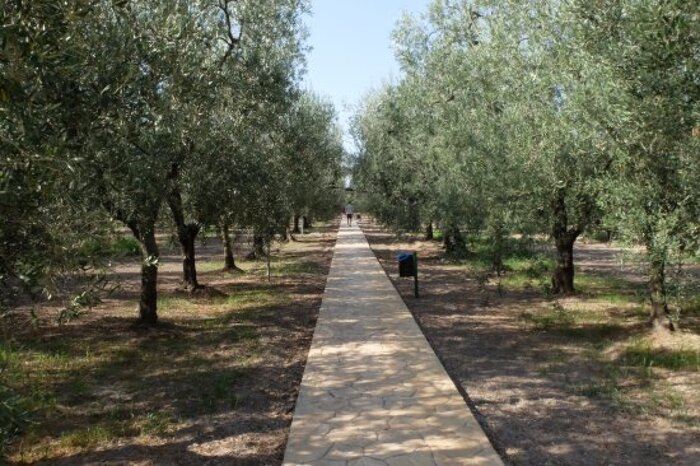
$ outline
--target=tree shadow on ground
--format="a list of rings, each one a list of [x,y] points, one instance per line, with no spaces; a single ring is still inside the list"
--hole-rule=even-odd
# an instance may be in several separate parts
[[[213,285],[221,294],[187,295],[168,287],[160,291],[163,306],[160,324],[152,328],[135,326],[128,309],[133,303],[118,301],[85,317],[64,325],[22,329],[12,334],[13,344],[31,366],[31,387],[39,395],[53,399],[34,419],[38,422],[30,436],[37,449],[24,448],[25,459],[19,454],[10,457],[15,464],[113,464],[280,464],[292,413],[318,313],[332,251],[325,246],[312,254],[308,261],[317,264],[314,272],[281,276],[270,284],[257,277],[231,277],[221,273]],[[290,260],[299,261],[301,257],[296,250]]]
[[[375,254],[418,322],[443,364],[496,448],[507,461],[517,464],[699,464],[700,454],[696,448],[700,418],[693,414],[682,424],[660,423],[651,412],[644,412],[644,404],[626,401],[622,395],[628,390],[646,391],[644,384],[651,383],[643,367],[628,367],[614,362],[598,361],[589,355],[603,344],[626,339],[642,327],[621,326],[616,323],[577,323],[545,330],[531,325],[523,316],[549,304],[547,297],[535,290],[508,290],[501,295],[491,288],[485,299],[476,277],[444,260],[439,245],[433,242],[401,240],[373,225],[365,223],[363,229]],[[418,250],[420,259],[421,298],[414,299],[412,280],[397,277],[396,252],[404,249]],[[605,271],[594,271],[605,277]]]

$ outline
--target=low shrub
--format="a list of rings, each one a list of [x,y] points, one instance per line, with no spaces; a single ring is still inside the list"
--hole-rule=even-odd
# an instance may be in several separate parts
[[[140,245],[135,239],[126,237],[121,237],[113,239],[102,237],[98,237],[89,239],[83,242],[79,249],[79,255],[88,258],[102,258],[119,257],[138,256],[140,253]]]

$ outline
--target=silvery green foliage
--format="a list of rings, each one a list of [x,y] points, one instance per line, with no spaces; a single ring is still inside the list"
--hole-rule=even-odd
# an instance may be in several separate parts
[[[581,2],[574,2],[572,13],[576,20],[581,47],[606,69],[610,80],[616,84],[615,95],[622,110],[608,124],[608,137],[617,147],[618,154],[601,200],[611,224],[615,225],[626,239],[644,244],[650,268],[650,289],[652,302],[657,309],[666,307],[669,292],[678,287],[676,283],[667,283],[672,268],[690,254],[697,254],[700,237],[700,142],[700,59],[700,10],[695,2],[671,1],[653,1],[645,2],[623,1],[619,2],[601,2],[595,10],[590,10]]]
[[[151,238],[167,194],[174,187],[180,191],[187,220],[209,223],[223,216],[240,220],[242,225],[275,230],[281,216],[292,209],[297,190],[293,180],[297,162],[289,147],[297,143],[287,136],[292,114],[305,98],[297,87],[304,65],[305,33],[300,16],[309,9],[305,0],[86,1],[62,2],[42,1],[3,4],[0,46],[0,145],[4,153],[0,168],[0,203],[4,220],[0,229],[0,276],[6,286],[17,288],[24,282],[30,291],[46,289],[55,269],[74,269],[80,242],[115,225],[127,225],[140,241],[145,259],[159,255]],[[330,106],[315,102],[308,111],[320,115],[313,120],[314,179],[321,186],[334,171],[339,147],[328,139],[336,131]],[[155,262],[145,261],[143,266],[153,268]]]
[[[476,233],[544,233],[569,232],[573,238],[592,227],[612,230],[618,237],[644,243],[651,263],[658,271],[671,258],[695,252],[698,246],[699,139],[700,121],[698,108],[700,13],[695,2],[638,2],[633,0],[588,2],[435,0],[423,17],[405,17],[397,26],[394,37],[403,77],[366,98],[355,119],[354,132],[360,148],[355,178],[368,194],[370,205],[380,219],[396,227],[413,229],[430,220]]]

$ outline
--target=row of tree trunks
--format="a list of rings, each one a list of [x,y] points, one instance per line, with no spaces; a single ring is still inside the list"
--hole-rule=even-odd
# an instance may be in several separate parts
[[[155,236],[155,224],[158,217],[157,213],[159,209],[155,207],[148,215],[143,225],[123,219],[139,243],[142,251],[141,286],[139,309],[140,322],[150,325],[154,325],[158,322],[157,307],[157,286],[159,251]],[[201,228],[199,224],[185,222],[181,196],[177,187],[172,187],[167,197],[167,201],[177,230],[177,234],[183,256],[183,287],[191,292],[200,287],[197,279],[195,242]],[[224,270],[228,271],[241,270],[236,266],[233,250],[233,243],[230,232],[230,225],[224,221],[220,226],[220,233],[224,250]],[[269,256],[265,250],[266,243],[262,235],[254,231],[253,246],[250,257],[256,259]],[[295,216],[295,227],[303,220],[305,228],[311,228],[306,216]]]

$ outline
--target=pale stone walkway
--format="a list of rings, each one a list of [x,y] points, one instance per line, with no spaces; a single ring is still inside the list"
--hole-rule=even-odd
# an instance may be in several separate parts
[[[421,465],[502,465],[501,461],[429,345],[403,302],[377,261],[359,228],[342,226],[340,230],[320,313],[302,382],[284,460],[284,465]]]

